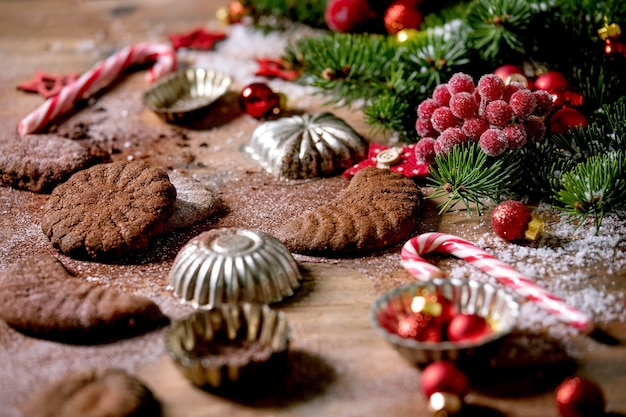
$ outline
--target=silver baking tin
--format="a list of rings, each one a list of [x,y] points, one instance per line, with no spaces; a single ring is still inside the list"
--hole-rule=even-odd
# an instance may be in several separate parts
[[[434,279],[429,281],[415,282],[394,288],[377,299],[372,305],[370,319],[373,328],[406,359],[410,362],[421,367],[438,360],[464,361],[468,360],[485,359],[496,350],[505,336],[511,333],[517,323],[520,312],[520,305],[515,295],[503,287],[468,279]],[[451,301],[457,312],[482,316],[490,322],[493,333],[479,341],[453,342],[449,341],[435,342],[421,342],[414,339],[402,337],[385,329],[379,322],[379,312],[392,307],[398,319],[411,312],[411,303],[414,297],[420,295],[424,288],[440,294]]]
[[[205,115],[209,106],[226,93],[232,82],[232,78],[226,74],[212,69],[191,68],[177,71],[164,77],[148,89],[142,96],[142,100],[147,107],[168,122],[177,124],[191,122],[200,118]]]
[[[196,311],[185,318],[173,322],[165,332],[165,347],[168,354],[183,376],[197,386],[218,388],[246,382],[252,382],[263,377],[267,367],[272,369],[281,364],[290,343],[290,330],[288,321],[283,313],[268,306],[255,303],[240,303],[219,306]],[[257,348],[247,354],[232,354],[233,350],[245,349],[245,343],[255,343]],[[223,353],[230,349],[230,354]]]
[[[244,229],[230,228],[221,228],[204,232],[189,241],[178,253],[169,274],[170,281],[168,287],[181,302],[189,303],[195,307],[210,307],[226,303],[241,302],[256,302],[268,304],[280,301],[292,295],[299,286],[302,278],[297,264],[290,253],[282,243],[269,234]]]
[[[368,144],[357,132],[342,119],[329,112],[322,112],[311,115],[304,114],[267,121],[255,129],[248,144],[241,149],[243,153],[263,167],[269,172],[281,178],[291,180],[331,176],[349,168],[367,157]]]

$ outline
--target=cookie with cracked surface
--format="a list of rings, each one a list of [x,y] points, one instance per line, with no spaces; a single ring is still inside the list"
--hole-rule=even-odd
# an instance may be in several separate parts
[[[56,187],[43,207],[41,226],[44,233],[56,248],[68,256],[79,258],[91,258],[102,261],[113,261],[121,258],[133,251],[144,247],[149,243],[150,239],[163,231],[165,222],[173,214],[176,198],[176,189],[163,169],[151,166],[144,162],[119,161],[105,164],[99,164],[74,174],[64,183]]]
[[[154,329],[169,322],[155,303],[146,297],[119,292],[95,283],[85,281],[70,274],[61,262],[52,255],[35,255],[19,260],[0,272],[0,318],[13,328],[31,336],[71,343],[86,343],[106,341],[131,336]]]
[[[347,187],[334,199],[289,221],[278,229],[275,236],[285,244],[292,252],[317,256],[351,256],[379,250],[405,240],[413,234],[418,223],[422,197],[421,190],[413,180],[390,170],[370,167],[358,171]]]
[[[0,139],[0,182],[13,188],[26,190],[38,193],[49,193],[59,184],[66,180],[74,173],[100,162],[101,158],[97,157],[89,152],[86,148],[77,142],[55,135],[27,135],[21,138],[14,134],[13,136]]]
[[[158,416],[162,414],[160,404],[151,391],[141,380],[125,371],[118,369],[106,368],[108,369],[91,369],[75,372],[50,383],[31,396],[20,408],[24,416],[35,417],[121,417]]]

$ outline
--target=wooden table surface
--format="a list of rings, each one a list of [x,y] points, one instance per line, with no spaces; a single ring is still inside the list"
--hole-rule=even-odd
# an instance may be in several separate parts
[[[162,403],[164,417],[331,416],[335,417],[384,416],[430,416],[419,388],[420,372],[406,362],[374,332],[369,322],[369,310],[374,299],[392,285],[412,280],[399,268],[392,269],[389,280],[373,280],[367,273],[369,262],[377,262],[375,258],[360,263],[358,259],[347,262],[304,260],[300,263],[304,272],[303,287],[295,298],[279,305],[293,325],[293,341],[289,359],[290,382],[283,392],[270,395],[226,398],[193,387],[181,376],[167,356],[136,365],[136,372],[153,390]],[[15,86],[39,71],[61,74],[84,71],[103,58],[103,54],[127,44],[147,40],[167,41],[166,34],[187,31],[215,20],[215,12],[227,0],[128,0],[124,1],[102,0],[0,0],[0,128],[4,138],[14,134],[18,121],[42,102],[41,97],[16,90]],[[530,365],[536,367],[533,379],[521,374],[489,382],[500,390],[475,389],[468,395],[466,415],[487,416],[557,416],[553,384],[564,376],[550,374],[561,371],[547,359]],[[595,380],[603,387],[612,415],[626,415],[626,326],[619,322],[604,323],[602,329],[614,343],[608,344],[583,336],[571,336],[567,343],[580,355],[571,359],[577,366],[572,372]],[[488,231],[485,218],[458,213],[437,217],[432,201],[424,213],[423,228],[478,237]],[[227,146],[221,153],[224,166],[232,171],[250,169],[240,155]],[[33,208],[45,198],[1,187],[2,202],[14,197]],[[623,300],[626,270],[617,270],[607,277],[619,299]],[[144,79],[134,74],[108,95],[145,88]],[[7,260],[21,257],[20,249],[0,243]],[[141,123],[162,127],[163,121],[146,112],[141,115]],[[255,125],[241,117],[231,124],[247,132]],[[18,217],[16,204],[0,208],[2,215]],[[12,416],[7,405],[0,402],[0,416]],[[358,115],[344,113],[362,129]],[[188,131],[191,141],[203,132]],[[20,233],[20,225],[16,224],[8,233]],[[235,131],[235,127],[223,126],[223,130]]]

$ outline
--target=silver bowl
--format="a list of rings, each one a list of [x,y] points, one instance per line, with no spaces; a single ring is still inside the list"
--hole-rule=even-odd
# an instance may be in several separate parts
[[[230,228],[222,228],[204,232],[192,239],[179,251],[170,271],[170,282],[167,289],[173,290],[175,296],[197,308],[202,307],[211,307],[226,303],[245,302],[256,302],[264,304],[274,303],[294,294],[295,290],[299,288],[302,277],[297,264],[290,253],[282,243],[269,234],[242,229]]]
[[[284,358],[289,346],[289,326],[284,314],[265,305],[253,303],[240,303],[219,306],[209,309],[196,311],[184,319],[173,322],[165,333],[165,344],[166,350],[176,366],[185,377],[194,384],[201,387],[221,388],[230,385],[249,382],[262,378],[265,368],[272,370]]]
[[[242,152],[251,159],[259,164],[269,172],[281,178],[291,180],[330,176],[347,169],[366,158],[368,146],[366,141],[351,127],[343,120],[328,112],[323,112],[312,115],[304,114],[267,121],[255,129],[248,145],[242,148]]]
[[[201,117],[206,113],[207,107],[226,93],[232,82],[231,77],[221,72],[210,69],[195,68],[191,69],[180,70],[166,76],[148,89],[142,96],[143,101],[146,106],[166,121],[170,123],[183,123],[192,121]]]
[[[466,279],[434,279],[427,281],[410,283],[393,289],[377,299],[372,305],[370,320],[376,331],[400,353],[408,361],[420,367],[438,360],[449,360],[462,363],[473,361],[487,360],[499,347],[501,342],[514,328],[519,317],[520,305],[515,296],[503,287]],[[455,313],[476,314],[486,319],[492,330],[491,334],[479,340],[456,342],[449,341],[431,342],[402,337],[388,328],[413,312],[412,304],[415,297],[422,296],[425,292],[429,294],[436,294],[444,297],[451,302]]]

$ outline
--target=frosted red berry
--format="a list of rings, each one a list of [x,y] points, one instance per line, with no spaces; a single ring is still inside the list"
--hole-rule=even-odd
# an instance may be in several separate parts
[[[431,118],[434,111],[441,106],[437,101],[431,98],[427,98],[419,104],[417,110],[417,114],[418,118],[427,119]]]
[[[505,135],[501,129],[491,128],[484,132],[481,136],[479,140],[479,145],[481,149],[485,153],[490,156],[498,156],[504,153],[508,148],[508,141]]]
[[[505,90],[505,84],[500,77],[494,74],[484,74],[479,80],[477,88],[480,95],[485,99],[489,101],[497,100],[502,98]]]
[[[432,96],[433,99],[442,106],[448,106],[451,97],[451,93],[448,84],[439,84],[434,88]]]
[[[460,128],[453,127],[447,129],[439,135],[440,136],[436,139],[435,148],[436,153],[447,153],[455,146],[460,145],[467,142],[467,137]]]
[[[475,99],[472,93],[466,92],[460,92],[452,95],[449,104],[450,109],[455,116],[459,118],[464,119],[470,118],[476,115],[478,111],[479,107],[479,103]]]
[[[487,104],[485,111],[485,116],[490,124],[498,127],[502,127],[512,121],[513,115],[513,111],[510,105],[506,102],[502,100],[494,100]]]
[[[443,106],[438,108],[434,111],[432,116],[431,121],[433,128],[439,132],[443,132],[447,129],[451,127],[455,127],[460,126],[460,121],[452,112],[449,107]]]
[[[534,114],[538,116],[546,116],[551,112],[553,107],[553,103],[551,94],[544,90],[534,90],[533,93],[535,97],[537,103]]]
[[[429,164],[433,164],[435,161],[435,140],[431,137],[424,137],[416,143],[415,150],[415,155],[417,160],[422,163]]]
[[[469,138],[467,139],[478,141],[481,135],[489,128],[489,124],[485,118],[479,116],[471,118],[465,119],[462,128],[463,133]]]
[[[416,128],[417,134],[421,137],[429,137],[427,136],[436,137],[439,133],[434,128],[431,123],[430,119],[426,119],[418,118],[416,121]]]
[[[511,124],[504,127],[502,131],[506,137],[508,142],[508,148],[512,150],[518,149],[522,147],[526,144],[527,140],[527,136],[526,131],[523,125],[519,124]]]
[[[547,129],[542,119],[537,116],[531,115],[523,121],[523,125],[526,132],[527,138],[528,143],[535,143],[539,142],[544,139]]]
[[[531,115],[535,110],[537,103],[535,96],[530,90],[526,89],[520,89],[512,94],[510,98],[509,103],[513,112],[516,117],[526,117]]]
[[[512,200],[508,200],[502,202],[496,206],[493,210],[490,218],[492,229],[496,235],[505,240],[511,242],[518,241],[524,239],[526,231],[528,230],[528,225],[531,220],[532,216],[531,210],[520,201]]]
[[[472,93],[475,88],[475,84],[473,79],[470,75],[460,72],[452,75],[448,82],[448,87],[451,94],[462,92]]]

